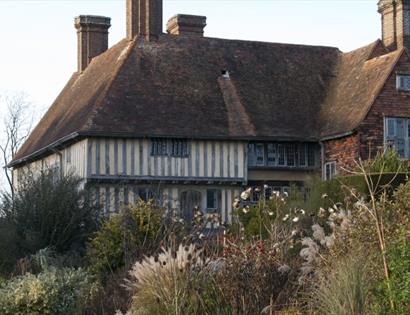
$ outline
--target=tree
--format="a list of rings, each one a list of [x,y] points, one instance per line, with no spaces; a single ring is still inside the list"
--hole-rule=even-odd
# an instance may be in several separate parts
[[[12,199],[8,193],[3,195],[0,207],[5,215],[4,219],[13,225],[16,235],[16,242],[22,257],[36,253],[40,249],[51,247],[59,254],[63,254],[69,251],[80,251],[85,249],[85,244],[91,234],[97,229],[99,221],[99,210],[94,204],[90,192],[78,189],[82,180],[71,175],[59,176],[50,170],[35,175],[27,174]]]
[[[5,176],[11,193],[14,194],[11,171],[7,166],[17,152],[18,149],[29,135],[32,126],[33,118],[32,112],[30,109],[31,104],[28,100],[27,94],[20,92],[13,92],[0,97],[0,106],[5,108],[5,113],[3,121],[4,126],[3,129],[4,136],[0,136],[0,160],[1,158],[0,166],[3,167]]]

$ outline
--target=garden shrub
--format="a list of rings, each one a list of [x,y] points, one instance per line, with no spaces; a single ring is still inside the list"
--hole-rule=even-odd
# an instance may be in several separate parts
[[[80,179],[70,175],[64,176],[58,176],[51,171],[41,173],[38,177],[27,174],[24,180],[13,198],[9,195],[3,195],[3,201],[0,207],[11,224],[10,231],[15,231],[15,239],[9,242],[16,244],[22,257],[33,254],[42,248],[51,247],[58,253],[63,253],[71,250],[80,251],[84,249],[86,241],[91,233],[97,229],[99,212],[93,204],[87,191],[79,189]]]
[[[21,255],[16,240],[17,236],[16,235],[15,225],[6,218],[0,218],[0,275],[6,276],[12,272],[15,266],[17,260]]]
[[[57,315],[75,315],[82,314],[85,309],[87,303],[93,296],[98,289],[98,286],[91,276],[82,269],[72,269],[68,268],[62,269],[50,268],[37,275],[27,274],[10,280],[0,287],[0,313],[6,315],[46,315],[50,314]]]
[[[381,314],[404,315],[410,314],[410,243],[405,240],[403,240],[390,248],[388,255],[390,265],[390,274],[391,294],[395,307],[394,311],[390,310],[389,299],[390,296],[386,280],[382,282],[373,290],[374,298],[374,308],[373,310],[375,314]]]
[[[88,245],[87,252],[87,258],[92,272],[99,275],[104,279],[110,274],[132,262],[138,257],[160,250],[160,243],[163,239],[165,228],[163,217],[164,217],[164,210],[156,205],[151,201],[146,202],[139,200],[136,204],[125,207],[120,213],[112,216],[103,223],[101,227],[92,237]]]
[[[228,240],[224,248],[223,259],[224,263],[221,267],[220,271],[216,274],[216,282],[220,291],[224,293],[224,300],[229,304],[233,314],[259,314],[268,307],[275,311],[277,310],[277,303],[282,304],[283,300],[287,300],[287,297],[280,297],[281,293],[285,292],[290,284],[289,279],[289,275],[292,270],[288,265],[281,263],[278,244],[274,244],[268,240],[250,241],[242,241],[238,240]]]
[[[132,301],[132,305],[127,314],[132,315],[149,315],[153,314],[160,315],[182,314],[186,315],[207,314],[231,314],[229,307],[220,297],[224,294],[213,284],[213,276],[218,266],[206,260],[202,256],[202,251],[196,249],[194,245],[186,246],[180,245],[176,251],[169,249],[165,250],[157,257],[145,257],[142,262],[137,262],[130,272],[133,280],[128,282],[128,286],[135,292]]]
[[[360,315],[365,314],[368,304],[369,281],[368,280],[365,259],[359,254],[354,255],[349,255],[344,258],[332,262],[331,266],[322,269],[319,274],[315,288],[312,293],[312,298],[314,307],[320,314],[333,315]]]

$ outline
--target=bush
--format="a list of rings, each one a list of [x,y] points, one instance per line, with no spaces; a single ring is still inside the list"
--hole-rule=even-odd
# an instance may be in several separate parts
[[[263,309],[272,309],[272,312],[277,310],[279,304],[288,302],[287,297],[280,296],[283,292],[287,292],[288,286],[290,285],[289,276],[292,269],[287,265],[281,264],[278,253],[280,248],[268,241],[257,241],[241,242],[238,240],[234,242],[228,242],[224,249],[224,263],[220,271],[216,275],[216,282],[220,291],[224,293],[225,302],[229,304],[233,314],[260,314]]]
[[[0,207],[5,214],[7,220],[11,224],[10,231],[15,231],[16,240],[9,240],[16,243],[22,257],[33,254],[42,248],[51,247],[58,253],[64,253],[71,250],[79,251],[85,247],[85,243],[89,236],[98,227],[98,209],[93,206],[90,196],[86,191],[79,190],[80,180],[72,176],[59,177],[52,171],[42,173],[37,177],[27,175],[13,198],[8,195],[3,195],[3,202]]]
[[[0,240],[1,238],[0,247],[0,274],[5,276],[12,272],[15,266],[17,259],[22,256],[16,242],[17,237],[15,227],[15,225],[6,218],[0,218]]]
[[[364,315],[367,308],[369,284],[366,276],[367,272],[366,268],[365,259],[360,259],[360,255],[350,255],[338,261],[334,261],[329,268],[325,268],[321,270],[316,288],[313,290],[312,297],[314,307],[320,314],[335,315]]]
[[[87,249],[87,258],[93,273],[100,275],[104,279],[110,274],[136,260],[135,259],[159,250],[165,226],[163,220],[164,210],[155,205],[152,201],[146,202],[140,200],[134,205],[126,207],[118,214],[113,216],[105,221],[99,231],[97,231],[91,239]]]
[[[410,314],[410,243],[405,241],[405,240],[395,245],[389,250],[388,255],[390,266],[390,273],[391,295],[389,292],[386,281],[382,282],[374,291],[374,314],[386,314],[405,315]],[[395,308],[393,312],[390,308],[389,302],[390,294],[394,302]]]
[[[176,252],[164,249],[162,253],[157,257],[147,257],[141,262],[136,263],[130,273],[133,279],[129,284],[130,288],[135,291],[132,302],[131,308],[127,314],[134,315],[134,314],[145,315],[155,314],[159,315],[184,314],[188,315],[205,314],[232,314],[229,309],[228,305],[222,301],[221,297],[223,293],[216,288],[212,280],[216,265],[210,263],[201,257],[201,250],[197,250],[194,245],[184,246],[180,245]]]
[[[29,274],[15,278],[9,281],[0,288],[0,313],[6,315],[45,315],[49,314],[58,315],[75,315],[80,314],[84,311],[86,303],[92,298],[98,287],[91,277],[83,269],[61,269],[51,268],[37,275]]]

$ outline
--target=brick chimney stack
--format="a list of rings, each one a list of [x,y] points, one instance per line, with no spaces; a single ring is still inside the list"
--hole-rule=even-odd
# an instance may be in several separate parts
[[[174,16],[168,21],[167,26],[167,32],[172,35],[186,35],[190,36],[203,37],[204,33],[204,29],[206,25],[206,17],[204,16],[178,14]]]
[[[382,40],[385,46],[391,51],[405,47],[410,51],[410,0],[380,0],[378,3],[378,11],[382,17]]]
[[[93,58],[108,50],[108,30],[110,27],[110,18],[100,16],[82,15],[75,18],[75,28],[77,29],[78,45],[78,71],[80,72],[84,71]]]
[[[158,38],[162,34],[163,12],[163,4],[162,0],[127,0],[126,6],[127,12],[126,11],[127,40],[133,40],[137,36],[143,36],[146,40],[150,40]]]

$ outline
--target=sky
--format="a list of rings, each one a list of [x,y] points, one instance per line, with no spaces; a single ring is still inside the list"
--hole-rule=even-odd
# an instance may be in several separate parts
[[[125,0],[0,0],[0,94],[10,91],[23,91],[28,94],[35,108],[40,112],[48,108],[76,69],[76,34],[73,24],[74,17],[81,14],[104,15],[112,18],[112,26],[110,30],[110,45],[114,44],[125,36]],[[213,37],[316,45],[335,46],[344,51],[348,51],[370,43],[380,37],[380,18],[377,12],[377,0],[224,0],[164,0],[164,24],[173,14],[182,13],[204,15],[208,18],[204,36]]]
[[[38,120],[44,112],[53,102],[77,67],[76,62],[77,47],[74,17],[83,14],[108,16],[112,18],[109,39],[110,46],[125,37],[125,0],[0,0],[0,96],[21,91],[27,95],[32,107],[34,121]],[[377,12],[377,0],[164,0],[164,32],[166,21],[175,14],[182,13],[204,15],[208,18],[204,36],[211,37],[328,46],[338,47],[343,51],[349,51],[374,41],[381,36],[380,16]],[[2,138],[2,118],[5,108],[0,101],[0,142]],[[0,172],[0,189],[2,182],[2,177]]]

